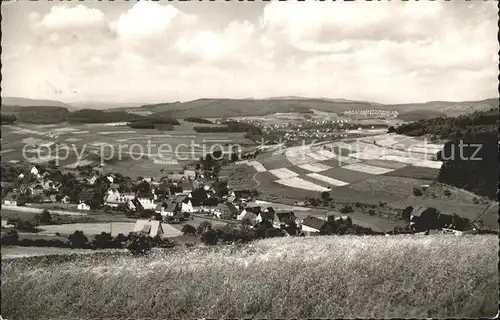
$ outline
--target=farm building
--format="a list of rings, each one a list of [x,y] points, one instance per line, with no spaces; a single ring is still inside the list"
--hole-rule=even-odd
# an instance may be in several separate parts
[[[241,221],[244,220],[250,220],[252,224],[258,223],[257,222],[257,218],[261,213],[262,211],[260,206],[256,206],[256,207],[245,207],[237,217],[237,220]]]
[[[234,219],[238,213],[238,209],[231,203],[220,203],[214,210],[213,212],[214,216],[215,216],[220,219]]]
[[[188,194],[192,192],[193,191],[193,187],[192,183],[187,181],[184,181],[180,183],[180,187],[182,188],[182,194]]]
[[[284,228],[290,224],[290,223],[295,222],[297,218],[296,217],[293,211],[277,211],[275,214],[273,222],[273,226],[276,228]]]
[[[327,227],[328,222],[325,220],[317,217],[311,216],[306,217],[302,222],[302,231],[305,235],[309,236],[313,235],[317,235],[321,234],[323,230]]]
[[[6,205],[10,205],[17,206],[17,195],[11,192],[9,192],[4,198],[3,203]]]
[[[90,206],[86,203],[82,201],[77,205],[77,209],[80,210],[86,210],[84,211],[90,210]]]
[[[137,220],[137,221],[134,227],[134,233],[149,235],[151,237],[161,236],[164,234],[162,224],[160,221],[152,220]]]

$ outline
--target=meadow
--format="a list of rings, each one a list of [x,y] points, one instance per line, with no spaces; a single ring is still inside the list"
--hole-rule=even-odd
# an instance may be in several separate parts
[[[265,318],[403,318],[454,317],[475,318],[495,315],[498,310],[498,240],[496,236],[418,236],[368,237],[344,236],[269,239],[238,247],[231,246],[180,248],[153,252],[149,257],[137,258],[124,254],[110,254],[34,257],[2,261],[2,315],[8,319],[131,318],[171,319],[176,318]]]

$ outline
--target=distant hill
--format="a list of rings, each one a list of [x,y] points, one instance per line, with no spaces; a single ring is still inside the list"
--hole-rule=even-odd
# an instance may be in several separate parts
[[[128,109],[139,108],[142,104],[143,103],[123,102],[118,102],[114,103],[106,102],[83,102],[81,103],[72,103],[72,106],[76,107],[78,109],[91,109],[109,111],[123,111],[124,109]]]
[[[108,112],[101,110],[87,109],[83,109],[69,114],[67,120],[72,123],[103,123],[120,122],[124,122],[135,121],[145,119],[143,116],[138,115],[129,113],[125,111],[114,111]]]
[[[141,106],[141,109],[146,109],[152,112],[168,113],[172,117],[177,119],[194,117],[201,118],[211,118],[223,116],[227,117],[260,116],[275,113],[300,112],[305,113],[312,109],[325,112],[340,113],[351,110],[377,109],[384,110],[395,110],[401,113],[416,112],[406,115],[413,120],[428,119],[427,112],[432,112],[434,117],[440,114],[448,116],[455,116],[471,113],[475,111],[483,111],[498,106],[498,99],[490,99],[479,101],[457,102],[435,102],[404,104],[396,104],[392,105],[340,99],[319,99],[295,97],[278,97],[267,99],[199,99],[185,102],[163,103]]]
[[[2,102],[1,100],[2,107],[7,106],[11,106],[24,107],[28,106],[32,107],[39,106],[48,106],[61,107],[65,108],[69,111],[73,111],[77,109],[68,104],[64,103],[60,101],[52,100],[39,99],[35,99],[16,97],[2,97]]]
[[[423,103],[399,104],[395,104],[390,106],[401,113],[405,112],[416,111],[423,113],[428,111],[433,112],[439,112],[449,117],[456,117],[461,115],[468,114],[478,111],[486,111],[492,108],[498,108],[499,103],[499,99],[484,99],[486,100],[474,101],[455,102],[439,101],[434,101]],[[415,119],[418,120],[423,120],[428,118]]]
[[[2,106],[1,110],[2,114],[11,114],[16,116],[18,122],[30,123],[37,124],[45,124],[60,123],[66,121],[69,112],[66,107],[50,106]]]
[[[187,118],[191,117],[204,118],[210,118],[223,116],[227,117],[260,116],[275,113],[284,113],[293,112],[306,113],[313,109],[330,112],[338,112],[356,109],[364,109],[372,107],[370,103],[333,102],[320,99],[307,99],[265,99],[261,100],[255,99],[201,99],[180,103],[173,104],[169,103],[165,104],[158,104],[148,109],[154,112],[169,112],[172,117],[177,118]]]
[[[425,120],[433,118],[442,117],[446,116],[446,113],[440,111],[432,110],[422,110],[417,110],[405,111],[401,112],[398,116],[398,120],[399,119],[406,121],[414,121]]]

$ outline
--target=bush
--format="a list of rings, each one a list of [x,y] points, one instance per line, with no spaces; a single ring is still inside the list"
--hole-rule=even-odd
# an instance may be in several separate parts
[[[122,248],[121,242],[118,241],[112,237],[110,233],[102,232],[101,234],[95,235],[94,239],[92,241],[92,248],[97,249]]]
[[[197,233],[197,229],[191,225],[187,224],[185,224],[181,230],[184,235],[195,235]]]
[[[1,244],[4,245],[15,245],[17,244],[19,239],[18,232],[15,230],[8,230],[1,238]]]
[[[443,194],[448,197],[452,195],[450,194],[452,194],[450,190],[446,189],[447,190],[444,190]]]
[[[413,195],[418,196],[422,196],[423,194],[422,190],[416,187],[414,187],[413,190]]]
[[[153,244],[152,240],[149,236],[138,234],[131,233],[130,235],[129,233],[129,239],[126,246],[130,253],[131,253],[135,256],[139,256],[148,254],[152,248]]]
[[[89,242],[83,231],[78,230],[68,237],[69,242],[69,246],[72,248],[89,248]]]
[[[40,223],[49,224],[52,222],[52,217],[49,211],[50,210],[44,209],[41,214],[39,220]]]
[[[353,209],[352,206],[348,205],[344,205],[339,211],[342,213],[350,213],[355,211]]]
[[[373,216],[376,215],[376,211],[373,209],[369,209],[369,215]]]
[[[208,230],[203,232],[201,235],[201,240],[204,244],[211,245],[217,245],[218,235],[216,231],[212,229],[208,229]]]

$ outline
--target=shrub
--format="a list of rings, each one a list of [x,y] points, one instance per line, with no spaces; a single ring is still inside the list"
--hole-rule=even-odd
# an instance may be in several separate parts
[[[181,230],[184,235],[195,235],[197,232],[196,228],[191,225],[187,224],[185,224]]]
[[[344,205],[339,211],[342,213],[347,213],[354,212],[353,208],[351,207],[353,206],[348,205]]]
[[[414,187],[413,190],[413,195],[418,196],[422,196],[423,194],[422,190],[420,188]]]
[[[450,190],[446,189],[447,190],[444,190],[443,194],[448,197],[452,195],[450,194],[452,194]]]
[[[50,210],[44,209],[41,214],[39,220],[40,223],[49,224],[52,222],[52,217],[49,211]]]
[[[201,235],[201,240],[204,244],[211,245],[217,245],[218,235],[216,231],[212,229],[208,229],[208,230],[203,232]]]
[[[89,242],[83,231],[78,230],[68,237],[69,242],[69,246],[72,248],[89,248]]]
[[[1,238],[1,244],[4,245],[13,245],[17,244],[19,239],[18,232],[15,230],[8,230]]]
[[[374,216],[372,215],[376,215],[376,211],[373,209],[369,209],[369,215]]]
[[[138,234],[131,233],[133,234],[129,234],[129,239],[126,246],[130,253],[131,253],[135,256],[145,255],[150,252],[151,249],[153,244],[152,240],[149,236]]]
[[[121,243],[113,238],[110,233],[102,232],[101,234],[95,235],[94,239],[92,241],[92,248],[97,249],[119,248],[121,247]]]

